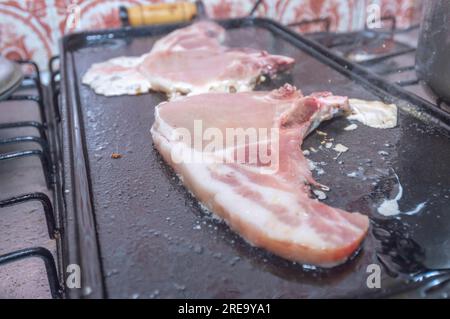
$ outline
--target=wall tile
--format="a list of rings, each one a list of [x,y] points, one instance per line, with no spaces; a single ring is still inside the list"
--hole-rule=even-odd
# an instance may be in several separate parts
[[[48,59],[58,51],[58,39],[65,34],[77,31],[119,27],[118,8],[121,4],[127,6],[157,2],[156,0],[0,0],[0,52],[10,58],[15,59],[33,59],[45,70]],[[272,18],[284,24],[298,22],[305,19],[312,19],[330,17],[332,31],[346,31],[359,29],[364,26],[365,16],[364,9],[367,3],[376,3],[381,5],[383,15],[395,15],[398,19],[398,26],[407,27],[413,23],[417,23],[420,15],[420,0],[281,0],[264,0],[254,15]],[[217,18],[239,17],[247,15],[257,0],[204,0],[207,13],[210,17]],[[321,31],[321,25],[309,25],[295,30],[301,32]],[[172,0],[166,0],[166,2],[175,2]]]

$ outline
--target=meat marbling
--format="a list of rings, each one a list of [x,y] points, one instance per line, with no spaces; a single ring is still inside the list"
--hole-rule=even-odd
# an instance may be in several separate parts
[[[155,110],[155,122],[151,129],[154,145],[167,163],[171,165],[186,186],[202,204],[222,219],[234,230],[250,243],[285,258],[302,263],[324,267],[332,267],[344,262],[358,249],[368,230],[369,222],[367,217],[359,213],[351,213],[326,205],[311,197],[311,187],[324,187],[314,181],[307,160],[300,149],[303,139],[323,121],[349,110],[348,98],[318,92],[307,97],[290,85],[285,86],[272,92],[251,92],[233,94],[211,93],[190,96],[162,103]],[[270,137],[258,142],[258,147],[266,143],[270,145],[269,152],[277,158],[277,166],[270,171],[259,170],[266,164],[221,160],[224,153],[233,154],[243,147],[247,152],[255,141],[248,139],[232,148],[228,145],[221,148],[220,143],[206,150],[205,142],[194,144],[179,133],[181,127],[196,138],[200,135],[195,126],[201,121],[204,132],[209,128],[215,128],[225,136],[228,128],[278,129],[277,141]],[[173,155],[192,153],[190,160]]]
[[[133,95],[147,92],[151,89],[166,92],[169,96],[179,94],[194,94],[212,91],[225,92],[231,92],[251,91],[263,75],[275,76],[277,72],[288,70],[293,66],[294,62],[292,58],[275,55],[271,55],[264,51],[245,48],[228,48],[221,43],[225,37],[225,30],[215,22],[203,21],[175,31],[156,42],[150,52],[139,57],[119,57],[100,63],[93,64],[83,77],[82,81],[93,88],[96,93],[108,96],[129,94]]]

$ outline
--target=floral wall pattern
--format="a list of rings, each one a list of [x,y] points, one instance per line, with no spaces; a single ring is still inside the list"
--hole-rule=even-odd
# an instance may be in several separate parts
[[[47,65],[48,59],[58,51],[58,39],[68,33],[76,31],[119,27],[118,6],[123,5],[128,6],[158,2],[157,0],[0,0],[0,53],[12,59],[34,59],[44,70]],[[369,3],[375,3],[380,6],[382,15],[396,15],[398,27],[407,27],[417,22],[420,15],[420,0],[264,0],[254,15],[272,18],[284,24],[292,23],[307,19],[329,17],[332,30],[343,31],[354,30],[364,28],[366,7]],[[203,0],[208,16],[215,18],[224,18],[245,16],[252,8],[256,0]],[[297,28],[298,32],[310,32],[320,30],[320,25],[311,25],[307,27]],[[74,17],[80,17],[79,21],[74,21]],[[169,3],[174,0],[164,0]]]

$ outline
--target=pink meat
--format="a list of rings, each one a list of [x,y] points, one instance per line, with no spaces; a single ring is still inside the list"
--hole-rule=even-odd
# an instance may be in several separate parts
[[[153,53],[158,52],[194,50],[220,51],[222,48],[221,42],[224,40],[226,31],[218,24],[208,21],[200,21],[189,26],[172,32],[155,43],[152,49]]]
[[[239,93],[235,94],[211,93],[192,96],[160,104],[155,111],[155,122],[151,131],[155,146],[167,163],[173,167],[185,185],[208,209],[221,218],[233,229],[251,244],[264,248],[275,254],[294,261],[325,267],[331,267],[345,262],[359,247],[368,230],[369,222],[367,217],[359,213],[351,213],[326,205],[311,197],[310,186],[321,187],[313,178],[301,149],[304,138],[322,121],[349,110],[347,97],[334,96],[329,93],[318,93],[305,97],[292,86],[287,85],[281,89],[271,92]],[[258,151],[264,144],[269,145],[278,165],[272,167],[260,161],[253,162],[237,161],[237,153],[243,150],[246,158],[255,142],[249,139],[238,145],[205,149],[210,140],[195,144],[192,140],[180,138],[179,129],[183,128],[193,136],[199,136],[195,124],[200,122],[204,133],[209,128],[215,128],[225,136],[228,128],[257,129],[279,129],[279,134],[276,140],[272,138],[256,141]],[[194,156],[188,160],[177,159],[173,154],[180,150],[190,151]],[[220,161],[224,153],[229,154],[234,161]],[[205,159],[220,159],[216,161],[205,161]],[[201,154],[203,160],[197,160]]]
[[[203,21],[173,32],[156,42],[150,52],[140,57],[121,57],[112,59],[102,63],[93,64],[83,78],[83,83],[89,85],[99,94],[107,95],[138,94],[147,92],[151,89],[165,92],[170,95],[179,94],[195,94],[213,91],[224,92],[251,91],[264,74],[273,77],[279,72],[288,70],[294,65],[294,60],[283,56],[271,55],[264,51],[240,48],[229,48],[221,44],[225,36],[225,30],[217,24],[209,21]]]
[[[234,50],[211,51],[207,50],[190,50],[186,51],[163,51],[147,56],[137,69],[147,78],[153,78],[152,87],[166,92],[171,90],[171,86],[181,93],[201,93],[211,91],[247,91],[252,89],[261,74],[275,75],[274,70],[287,70],[291,64],[290,60],[282,57],[270,55],[263,51]]]

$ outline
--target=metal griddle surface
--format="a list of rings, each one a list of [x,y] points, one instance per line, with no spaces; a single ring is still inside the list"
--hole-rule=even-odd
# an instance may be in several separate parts
[[[122,55],[135,56],[148,52],[159,36],[151,36],[150,28],[148,36],[120,38],[117,34],[111,39],[90,36],[89,43],[67,48],[65,54],[74,56],[78,92],[88,158],[95,216],[106,296],[110,297],[249,298],[303,298],[376,296],[409,287],[407,282],[411,274],[426,270],[428,262],[447,268],[450,257],[450,209],[450,139],[442,130],[418,120],[402,110],[398,127],[390,130],[377,130],[360,125],[356,131],[349,132],[342,130],[350,123],[345,119],[336,119],[321,125],[320,130],[351,149],[334,161],[336,154],[333,150],[323,150],[310,156],[314,162],[323,162],[324,175],[316,176],[318,181],[331,187],[326,204],[371,215],[372,227],[359,254],[343,266],[330,270],[307,269],[249,245],[222,223],[201,210],[195,199],[188,193],[172,170],[164,163],[152,144],[150,128],[154,120],[154,107],[165,99],[165,95],[153,93],[136,96],[106,97],[97,95],[89,88],[81,84],[81,77],[92,64]],[[293,83],[305,93],[323,90],[362,99],[383,99],[387,96],[376,96],[365,87],[340,73],[266,28],[270,23],[262,21],[259,25],[230,29],[227,34],[227,45],[261,49],[295,58],[297,64],[292,72],[257,89],[275,89],[285,82]],[[396,173],[405,193],[399,203],[401,211],[406,212],[425,202],[425,208],[417,214],[386,218],[377,214],[376,209],[384,198],[394,198],[399,192]],[[382,265],[382,289],[367,289],[368,264]],[[313,133],[305,142],[304,148],[319,147],[323,137]],[[123,154],[121,159],[111,159],[111,153]],[[346,174],[359,171],[353,179]],[[379,151],[385,151],[389,155],[381,156]]]

